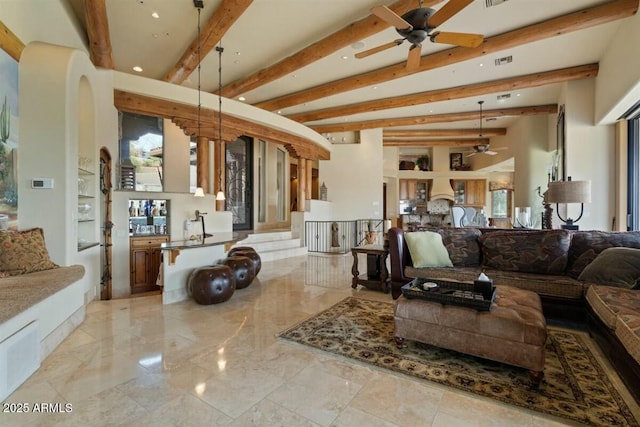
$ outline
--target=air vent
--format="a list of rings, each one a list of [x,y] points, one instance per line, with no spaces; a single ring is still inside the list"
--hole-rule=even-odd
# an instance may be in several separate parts
[[[497,118],[486,118],[485,121],[488,122],[497,121]]]
[[[487,8],[499,5],[509,0],[485,0],[485,5]]]
[[[495,59],[495,66],[499,66],[508,64],[512,62],[513,60],[512,56],[510,55],[508,56]]]
[[[503,95],[498,95],[497,98],[498,101],[503,101],[509,99],[511,96],[511,94],[501,94]]]

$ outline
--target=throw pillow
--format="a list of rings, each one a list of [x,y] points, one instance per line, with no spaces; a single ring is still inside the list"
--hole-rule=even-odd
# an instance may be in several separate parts
[[[620,232],[594,231],[581,231],[574,231],[569,252],[566,274],[572,278],[577,279],[584,268],[592,262],[603,250],[613,247],[624,247],[640,249],[640,231],[624,231]]]
[[[636,289],[640,287],[640,249],[617,247],[613,247],[604,250],[588,265],[583,270],[577,280],[593,283],[600,285],[619,287],[630,289]]]
[[[451,260],[442,240],[442,236],[435,232],[426,231],[406,233],[405,237],[410,254],[415,268],[430,267],[453,267]]]
[[[58,266],[50,260],[45,242],[42,228],[35,228],[18,232],[0,232],[0,270],[8,273],[13,276],[33,272],[57,268]]]
[[[566,266],[571,236],[566,230],[514,231],[495,231],[482,234],[479,239],[482,248],[483,262],[484,267],[508,271],[562,275]]]

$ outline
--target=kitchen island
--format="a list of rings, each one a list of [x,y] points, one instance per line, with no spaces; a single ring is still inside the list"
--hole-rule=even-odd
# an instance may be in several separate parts
[[[224,258],[227,251],[233,244],[248,237],[246,233],[232,232],[217,232],[204,238],[187,240],[171,241],[161,244],[163,256],[162,268],[158,283],[162,288],[163,304],[168,304],[188,299],[187,282],[190,273],[196,268],[208,265],[213,265]]]

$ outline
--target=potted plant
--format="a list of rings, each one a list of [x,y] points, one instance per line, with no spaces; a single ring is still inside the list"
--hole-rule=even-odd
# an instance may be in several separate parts
[[[376,242],[377,236],[377,231],[375,231],[375,225],[374,220],[369,220],[368,225],[368,230],[365,234],[365,239],[368,245],[369,244],[373,244]]]
[[[416,159],[416,164],[420,170],[424,171],[428,171],[429,169],[429,156],[425,154],[421,156]]]

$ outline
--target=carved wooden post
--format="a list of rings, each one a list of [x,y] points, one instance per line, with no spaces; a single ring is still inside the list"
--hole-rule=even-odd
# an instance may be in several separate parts
[[[310,159],[306,159],[305,165],[306,169],[306,180],[305,185],[306,199],[308,200],[312,199],[312,165],[313,161]]]
[[[297,210],[301,212],[305,211],[306,189],[305,190],[306,182],[306,162],[307,160],[303,158],[299,158],[297,171],[298,177],[297,200]]]
[[[205,194],[209,193],[209,139],[204,136],[197,136],[196,141],[196,186],[202,188]]]

